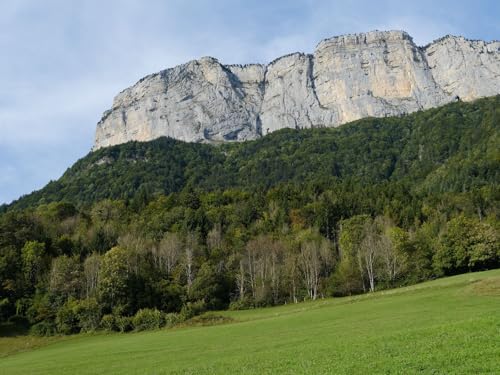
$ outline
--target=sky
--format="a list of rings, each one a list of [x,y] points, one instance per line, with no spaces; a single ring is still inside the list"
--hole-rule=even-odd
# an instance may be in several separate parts
[[[0,204],[9,202],[42,187],[51,180],[58,179],[75,161],[89,153],[93,143],[95,127],[103,112],[111,107],[113,96],[145,75],[204,56],[213,56],[223,63],[266,63],[281,55],[298,51],[312,53],[317,43],[324,38],[347,33],[398,29],[408,31],[418,45],[424,45],[446,34],[461,35],[471,39],[500,40],[500,0],[450,1],[446,0],[394,1],[387,0],[355,1],[287,0],[283,1],[221,0],[116,0],[58,0],[0,0]]]

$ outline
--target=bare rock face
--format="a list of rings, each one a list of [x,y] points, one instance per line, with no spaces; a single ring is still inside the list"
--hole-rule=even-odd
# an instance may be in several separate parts
[[[434,80],[422,52],[413,42],[408,34],[398,31],[374,32],[365,34],[341,36],[323,41],[319,44],[315,53],[314,76],[317,95],[322,107],[337,111],[339,124],[370,116],[381,117],[406,113],[443,104],[448,98]]]
[[[335,126],[357,119],[369,116],[382,117],[402,114],[441,105],[456,99],[469,100],[500,93],[500,42],[469,41],[461,37],[444,37],[423,48],[417,47],[409,35],[401,31],[373,32],[335,37],[321,41],[313,55],[297,53],[278,58],[266,66],[258,64],[223,66],[215,58],[206,57],[146,77],[116,96],[111,109],[105,112],[97,127],[94,149],[136,140],[146,141],[165,136],[191,142],[240,141],[253,139],[282,128],[301,128]]]
[[[458,96],[462,99],[467,101],[482,97],[495,95],[500,93],[500,42],[496,41],[488,43],[481,41],[473,41],[460,37],[446,36],[425,47],[423,50],[436,83],[450,96]]]
[[[282,128],[305,128],[329,125],[337,123],[334,112],[325,110],[321,107],[315,92],[312,72],[314,58],[310,55],[296,53],[278,59],[269,64],[266,72],[265,89],[263,101],[260,113],[263,135]]]
[[[229,68],[222,65],[215,59],[207,57],[145,77],[135,85],[123,91],[115,97],[112,109],[106,112],[97,127],[95,149],[133,140],[146,141],[165,136],[188,141],[199,142],[205,140],[243,140],[256,138],[259,133],[257,126],[258,109],[263,98],[258,88],[264,76],[264,67],[254,66],[247,68],[233,68],[235,73]]]

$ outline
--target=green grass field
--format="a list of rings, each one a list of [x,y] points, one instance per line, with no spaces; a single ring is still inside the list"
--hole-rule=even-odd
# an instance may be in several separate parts
[[[26,337],[0,338],[0,374],[204,374],[466,374],[500,374],[500,270],[461,275],[404,288],[355,297],[331,299],[272,308],[220,313],[235,319],[233,323],[206,327],[190,327],[144,333],[83,335],[38,343],[44,346],[25,351],[11,352],[24,349]]]

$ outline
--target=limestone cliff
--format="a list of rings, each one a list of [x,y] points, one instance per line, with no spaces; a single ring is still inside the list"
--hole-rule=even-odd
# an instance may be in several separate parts
[[[105,112],[97,127],[94,149],[122,143],[132,140],[147,141],[163,135],[190,142],[239,141],[254,139],[283,127],[302,128],[338,125],[367,116],[381,117],[402,114],[441,105],[459,97],[465,101],[500,93],[500,42],[471,41],[460,37],[446,36],[422,48],[415,45],[411,37],[403,31],[373,32],[335,37],[321,41],[312,55],[297,53],[281,57],[266,65],[255,64],[243,65],[222,65],[214,58],[206,57],[148,76],[116,96],[111,109]]]

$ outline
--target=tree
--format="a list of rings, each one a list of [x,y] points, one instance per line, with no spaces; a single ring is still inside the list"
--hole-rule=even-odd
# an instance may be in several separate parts
[[[372,219],[366,215],[358,215],[342,221],[340,225],[339,247],[340,253],[340,258],[341,262],[347,262],[352,265],[356,265],[358,275],[364,292],[367,290],[365,279],[364,254],[363,255],[361,244],[364,239],[365,233],[365,224]],[[349,272],[350,276],[353,273]]]
[[[299,268],[301,269],[305,285],[307,289],[309,298],[313,300],[317,299],[320,280],[323,275],[327,276],[327,269],[331,264],[333,259],[331,245],[327,239],[318,236],[317,238],[307,239],[300,244]]]
[[[195,279],[194,280],[189,291],[189,297],[191,301],[203,301],[208,309],[222,309],[228,306],[229,298],[229,294],[230,286],[227,278],[223,271],[224,270],[219,270],[208,262],[204,262],[200,268]]]
[[[362,281],[359,276],[359,271],[354,259],[345,257],[338,263],[337,267],[330,280],[330,294],[335,296],[338,295],[342,296],[355,294],[363,292],[363,288]]]
[[[189,293],[192,283],[194,279],[194,267],[195,253],[197,249],[198,245],[198,240],[196,234],[192,232],[189,232],[186,238],[184,249],[184,262],[186,278],[187,288],[188,293]]]
[[[155,247],[153,242],[147,239],[136,233],[130,233],[130,232],[118,238],[118,242],[119,246],[127,250],[128,255],[127,262],[129,269],[133,274],[137,275],[140,273],[140,269],[141,263],[145,258],[146,254],[151,253],[153,248]]]
[[[386,227],[384,230],[384,242],[383,253],[382,255],[385,268],[385,274],[389,281],[392,282],[405,273],[408,267],[408,252],[407,248],[409,241],[408,233],[399,227]]]
[[[211,251],[219,249],[223,248],[222,247],[222,229],[220,223],[218,223],[208,232],[207,237],[207,244],[209,248]]]
[[[183,249],[182,241],[178,234],[169,232],[164,235],[164,236],[160,242],[156,247],[152,247],[153,254],[153,258],[156,266],[160,269],[164,271],[167,275],[171,275],[174,269],[178,263]]]
[[[369,282],[369,288],[372,293],[375,289],[375,283],[378,261],[379,261],[382,245],[380,236],[377,232],[376,226],[369,220],[365,224],[363,232],[363,239],[360,245],[360,250],[361,260]]]
[[[72,298],[68,300],[61,306],[56,310],[55,324],[58,332],[62,334],[74,334],[79,332],[78,321],[78,317],[75,311],[75,306],[78,302]]]
[[[462,215],[450,220],[446,225],[445,229],[440,238],[436,252],[433,258],[433,263],[437,273],[448,275],[476,269],[481,269],[498,264],[499,255],[498,234],[488,223],[481,222],[477,219],[471,219]]]
[[[23,265],[23,269],[26,280],[32,285],[36,283],[41,275],[44,263],[45,249],[45,244],[37,241],[27,241],[24,246],[21,253]]]
[[[299,255],[295,252],[293,248],[289,248],[285,255],[283,269],[284,267],[285,282],[288,287],[289,291],[289,297],[292,302],[298,303],[298,295],[300,283]]]
[[[237,270],[235,277],[236,284],[238,292],[239,300],[241,302],[245,299],[246,291],[246,259],[243,257],[239,257],[238,261],[237,262],[238,265]]]
[[[381,217],[373,221],[369,216],[361,215],[349,219],[342,222],[340,239],[341,255],[341,261],[349,264],[356,263],[358,267],[360,277],[363,287],[363,291],[366,291],[365,278],[368,282],[368,287],[372,293],[375,289],[375,282],[381,275],[383,266],[389,278],[395,276],[395,272],[399,269],[399,263],[400,259],[395,254],[389,237],[383,233],[385,227],[389,227],[389,221]],[[348,266],[343,266],[343,275],[351,277],[352,273],[348,271]]]
[[[91,332],[97,330],[99,326],[101,318],[101,308],[98,302],[95,298],[85,298],[87,299],[80,300],[75,303],[73,307],[73,313],[77,316],[78,320],[78,324],[81,332]]]
[[[279,299],[282,280],[284,247],[282,243],[268,236],[260,235],[247,243],[245,247],[246,253],[240,264],[240,273],[238,277],[238,283],[240,287],[240,298],[245,284],[243,279],[247,278],[254,302],[260,304],[277,303]],[[242,273],[244,267],[246,272]]]
[[[127,289],[129,278],[131,273],[128,266],[128,252],[124,249],[120,247],[114,247],[103,255],[100,268],[98,289],[99,287],[99,300],[111,309],[120,305],[125,305],[129,302],[128,297]]]
[[[479,270],[497,268],[500,264],[500,242],[498,232],[490,225],[484,222],[480,222],[475,225],[476,228],[474,232],[475,242],[470,252],[469,259],[469,267],[475,270]]]
[[[64,255],[59,257],[58,257],[53,260],[49,278],[49,291],[53,294],[66,299],[70,297],[79,298],[82,287],[82,283],[81,274],[82,276],[81,264],[78,258],[74,257],[69,257]]]
[[[283,265],[285,250],[285,246],[279,241],[275,240],[271,242],[269,250],[270,274],[270,286],[273,300],[273,304],[279,303],[281,287],[283,280]]]
[[[101,264],[102,259],[100,255],[96,253],[93,253],[85,259],[83,266],[85,291],[85,294],[87,298],[95,296],[98,287],[99,275]]]
[[[245,260],[242,264],[246,266],[247,270],[246,272],[248,276],[248,281],[254,302],[257,298],[258,291],[257,288],[257,271],[259,259],[260,244],[257,238],[248,242],[245,247],[246,253]],[[243,288],[243,285],[240,285],[240,288]]]
[[[22,263],[18,253],[13,246],[0,248],[0,321],[2,321],[19,309],[15,309],[16,299],[23,297],[23,279],[21,269]]]

